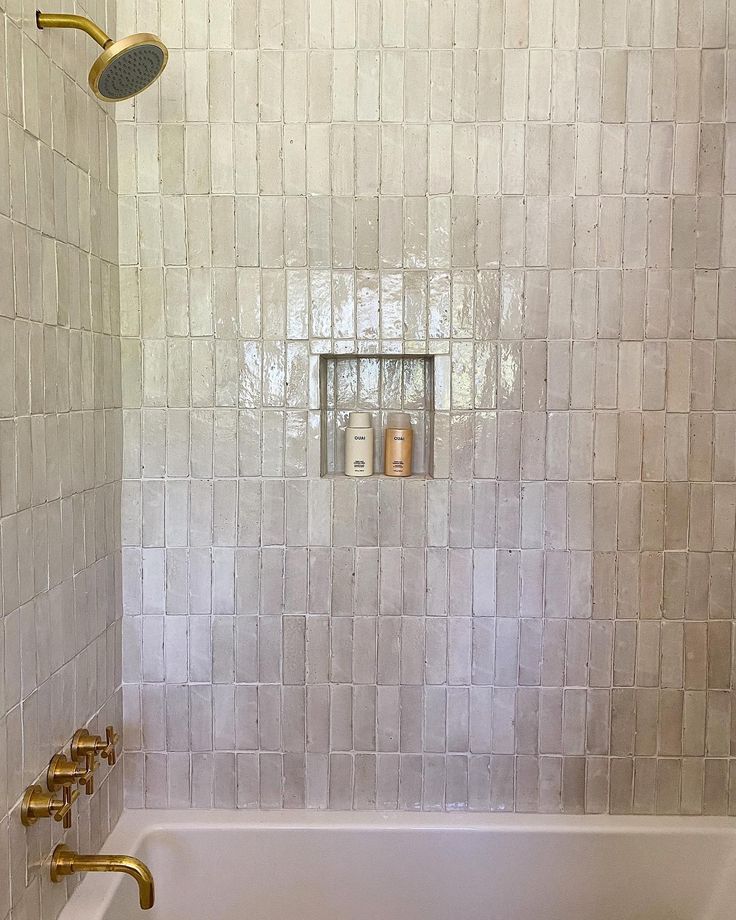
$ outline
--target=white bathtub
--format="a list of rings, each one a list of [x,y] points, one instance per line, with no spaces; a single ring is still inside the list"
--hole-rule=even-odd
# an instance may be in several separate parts
[[[135,881],[123,876],[88,875],[63,911],[62,920],[354,920],[732,920],[736,915],[736,819],[546,817],[288,812],[150,811],[126,813],[108,840],[104,851],[132,854],[147,862],[156,880],[156,906],[146,914],[140,912]]]

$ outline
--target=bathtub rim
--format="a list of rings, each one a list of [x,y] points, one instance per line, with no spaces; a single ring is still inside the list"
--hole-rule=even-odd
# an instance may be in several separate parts
[[[192,808],[188,809],[125,809],[109,836],[137,839],[154,830],[165,830],[173,827],[196,829],[271,827],[296,829],[328,827],[334,829],[468,829],[509,831],[514,830],[537,831],[620,832],[624,831],[653,832],[677,829],[702,832],[718,830],[736,832],[736,816],[531,814],[508,812],[430,811],[358,811],[319,809],[243,809]]]

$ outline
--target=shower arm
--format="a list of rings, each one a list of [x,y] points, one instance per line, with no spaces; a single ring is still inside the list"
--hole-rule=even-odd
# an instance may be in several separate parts
[[[70,14],[44,13],[37,11],[36,16],[37,25],[39,29],[52,28],[69,28],[81,30],[93,38],[101,47],[106,48],[112,44],[112,40],[102,29],[89,19],[82,16]]]

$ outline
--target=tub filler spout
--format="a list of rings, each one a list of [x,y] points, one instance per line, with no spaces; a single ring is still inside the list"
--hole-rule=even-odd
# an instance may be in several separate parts
[[[119,872],[130,876],[138,883],[140,908],[146,911],[154,906],[154,881],[151,872],[145,864],[136,858],[124,855],[79,855],[64,844],[59,844],[53,852],[51,860],[51,881],[60,882],[64,877],[80,872]]]

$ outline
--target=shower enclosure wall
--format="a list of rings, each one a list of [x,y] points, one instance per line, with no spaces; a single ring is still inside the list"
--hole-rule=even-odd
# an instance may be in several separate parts
[[[0,0],[0,920],[57,917],[68,892],[48,881],[48,857],[61,832],[56,824],[20,825],[19,797],[79,726],[124,725],[125,755],[75,807],[74,844],[97,853],[125,803],[130,807],[387,809],[726,815],[736,810],[732,738],[734,534],[736,519],[736,4],[729,0],[171,0],[125,4],[96,0],[74,8],[112,35],[155,32],[172,51],[157,85],[112,111],[89,92],[90,40],[80,33],[37,30],[35,4]],[[354,409],[425,412],[422,477],[352,481],[322,465],[326,415]],[[388,367],[399,356],[425,355],[424,387],[368,392],[346,377],[330,394],[379,404],[332,407],[320,397],[320,364]]]
[[[0,916],[56,918],[65,901],[66,888],[52,885],[40,868],[57,842],[61,826],[25,828],[20,823],[20,799],[25,787],[40,780],[51,758],[81,725],[122,721],[120,499],[122,439],[117,206],[117,151],[115,118],[89,94],[81,38],[38,31],[34,5],[0,0],[0,841]],[[122,764],[98,779],[96,795],[78,799],[72,833],[87,847],[99,848],[121,813],[123,802]],[[116,4],[96,2],[85,11],[113,30]]]
[[[736,91],[734,4],[660,0],[452,0],[164,2],[122,9],[120,31],[157,30],[173,49],[159,92],[119,110],[123,366],[126,799],[129,806],[309,807],[725,814],[732,808],[731,718],[734,513],[736,498]],[[319,355],[356,352],[433,354],[446,373],[434,382],[434,480],[320,478]]]

